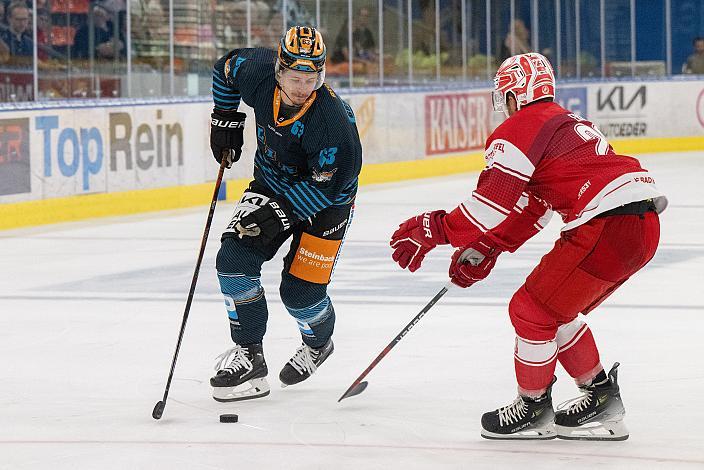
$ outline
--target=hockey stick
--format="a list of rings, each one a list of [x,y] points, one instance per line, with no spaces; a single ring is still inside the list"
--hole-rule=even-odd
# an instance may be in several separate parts
[[[346,398],[360,394],[367,388],[368,382],[363,380],[368,374],[390,351],[395,346],[397,345],[410,330],[435,304],[449,289],[453,285],[449,281],[428,303],[380,353],[364,371],[338,400],[339,402]]]
[[[164,410],[175,368],[176,363],[183,337],[191,306],[201,264],[203,258],[207,240],[215,209],[222,180],[225,167],[226,169],[227,159],[223,158],[219,170],[204,231],[201,242],[200,250],[191,283],[176,347],[162,400],[156,403],[152,413],[152,417],[157,420],[161,419]]]

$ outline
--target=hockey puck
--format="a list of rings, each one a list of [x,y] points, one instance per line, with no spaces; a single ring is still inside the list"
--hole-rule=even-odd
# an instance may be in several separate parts
[[[236,414],[221,414],[219,418],[220,422],[223,423],[237,423],[238,421],[238,415]]]

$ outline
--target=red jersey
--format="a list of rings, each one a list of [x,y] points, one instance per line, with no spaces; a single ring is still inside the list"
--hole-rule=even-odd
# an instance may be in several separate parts
[[[552,102],[538,102],[523,108],[501,124],[487,139],[484,156],[487,165],[480,175],[477,187],[469,199],[461,204],[446,216],[443,223],[448,240],[455,247],[465,246],[485,233],[505,251],[514,251],[546,225],[553,211],[559,213],[565,223],[563,230],[569,230],[606,211],[631,202],[653,199],[659,213],[666,208],[667,200],[655,187],[655,181],[635,158],[616,154],[601,132],[590,122]]]

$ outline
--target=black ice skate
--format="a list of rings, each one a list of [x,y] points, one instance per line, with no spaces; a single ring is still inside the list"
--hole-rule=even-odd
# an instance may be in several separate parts
[[[311,376],[324,361],[333,353],[334,346],[331,338],[325,345],[318,349],[311,348],[305,344],[299,347],[293,356],[282,369],[279,376],[283,387],[301,382]]]
[[[484,414],[481,419],[482,427],[481,436],[488,439],[539,440],[553,439],[557,437],[554,424],[554,412],[552,406],[551,389],[557,378],[553,379],[545,394],[538,398],[530,398],[519,395],[512,404]]]
[[[628,431],[623,421],[625,410],[621,399],[619,387],[617,381],[617,368],[621,365],[617,362],[612,367],[605,382],[579,387],[584,395],[559,405],[555,418],[556,430],[559,438],[574,440],[626,440],[629,436]]]
[[[224,402],[237,401],[258,398],[270,394],[270,388],[266,378],[268,371],[264,357],[261,343],[243,346],[237,344],[216,358],[216,366],[217,374],[209,380],[213,390],[213,398],[217,401]]]

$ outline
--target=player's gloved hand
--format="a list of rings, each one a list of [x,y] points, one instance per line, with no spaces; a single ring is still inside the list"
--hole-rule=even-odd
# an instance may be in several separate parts
[[[291,227],[292,223],[292,211],[288,202],[283,199],[274,198],[270,198],[268,202],[256,210],[247,215],[240,220],[235,227],[238,233],[239,238],[250,237],[257,237],[259,242],[263,245],[269,243],[278,235]]]
[[[465,288],[470,286],[477,282],[486,278],[494,266],[499,255],[503,251],[486,236],[482,236],[477,240],[454,252],[449,269],[449,273],[452,283],[460,287]]]
[[[394,250],[392,257],[403,269],[408,268],[412,273],[419,269],[426,254],[438,245],[448,243],[442,225],[442,220],[447,213],[442,210],[427,212],[411,218],[402,223],[392,236],[390,245]]]
[[[246,115],[242,112],[214,109],[211,115],[211,123],[210,144],[213,155],[218,163],[222,163],[222,159],[226,159],[226,167],[230,168],[233,163],[239,160],[242,152],[242,148],[244,141],[243,134]]]

